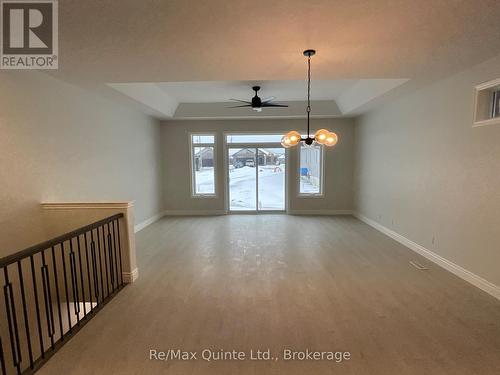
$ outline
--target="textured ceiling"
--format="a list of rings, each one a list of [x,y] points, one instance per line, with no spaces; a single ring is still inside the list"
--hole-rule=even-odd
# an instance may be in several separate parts
[[[314,60],[314,75],[316,79],[396,78],[428,79],[462,69],[500,53],[500,1],[496,0],[341,0],[310,0],[265,1],[219,0],[202,1],[184,0],[64,0],[60,3],[60,70],[55,74],[68,79],[102,82],[240,81],[245,80],[304,80],[304,61],[302,50],[313,47],[319,51]]]
[[[305,79],[305,60],[301,52],[307,48],[315,48],[318,52],[313,61],[313,76],[317,90],[312,92],[318,99],[335,98],[341,113],[359,113],[370,108],[376,100],[358,99],[359,93],[377,92],[383,100],[449,75],[500,54],[500,0],[494,0],[289,0],[277,1],[209,0],[59,0],[59,29],[60,47],[59,70],[47,73],[64,80],[99,92],[155,115],[162,114],[155,107],[167,107],[167,113],[173,113],[180,103],[219,101],[223,95],[245,98],[241,82],[286,81],[292,86]],[[156,84],[154,88],[135,86],[140,95],[148,97],[154,105],[142,103],[130,95],[117,94],[106,83]],[[374,79],[411,79],[408,83],[387,93]],[[202,93],[194,92],[188,83],[177,85],[179,100],[167,94],[179,82],[199,81],[195,85],[209,81],[217,81],[211,86],[207,82]],[[262,96],[273,95],[283,100],[297,100],[299,89],[288,91],[285,84],[280,92],[265,93],[263,88]],[[373,81],[368,90],[358,82],[364,79]],[[223,85],[241,85],[225,94]],[[337,81],[335,86],[328,87],[328,81]],[[348,93],[337,99],[340,91]]]

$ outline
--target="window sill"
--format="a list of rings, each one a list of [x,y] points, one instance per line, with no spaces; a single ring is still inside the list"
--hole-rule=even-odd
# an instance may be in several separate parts
[[[324,198],[324,194],[298,194],[297,198],[301,199],[308,198]]]
[[[197,198],[206,199],[210,199],[217,198],[217,195],[215,194],[199,194],[197,195],[192,195],[191,198]]]
[[[477,127],[493,125],[499,125],[500,123],[500,117],[496,117],[496,118],[487,119],[487,120],[478,121],[474,122],[472,127]]]

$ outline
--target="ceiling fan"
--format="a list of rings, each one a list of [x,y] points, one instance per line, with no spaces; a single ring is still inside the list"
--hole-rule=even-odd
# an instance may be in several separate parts
[[[252,88],[255,92],[255,96],[249,101],[240,100],[236,99],[231,99],[229,100],[238,102],[242,103],[246,103],[244,105],[240,105],[231,107],[230,108],[251,107],[254,111],[261,112],[263,107],[289,107],[286,105],[271,103],[276,97],[270,97],[262,99],[258,96],[258,92],[261,87],[259,86],[253,86]]]

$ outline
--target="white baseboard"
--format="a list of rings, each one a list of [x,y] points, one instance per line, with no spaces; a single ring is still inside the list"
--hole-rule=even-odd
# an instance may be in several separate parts
[[[327,216],[334,215],[353,215],[353,211],[351,210],[290,210],[286,213],[293,215],[329,215]]]
[[[134,226],[134,232],[136,233],[166,216],[219,216],[228,214],[223,210],[166,210]],[[297,215],[353,215],[353,210],[289,210],[286,214]]]
[[[159,220],[164,216],[165,216],[163,212],[162,212],[158,214],[157,214],[150,218],[134,226],[134,233],[136,233],[140,231],[150,225]]]
[[[122,272],[122,276],[124,284],[125,283],[131,283],[135,282],[138,278],[139,274],[138,268],[136,268],[131,272]]]
[[[418,244],[390,229],[367,217],[358,213],[354,213],[355,217],[388,236],[424,257],[434,263],[450,272],[484,291],[494,297],[500,300],[500,287],[467,270],[460,266],[446,259]]]
[[[135,230],[136,232],[142,229],[160,219],[165,216],[219,216],[228,214],[228,212],[221,210],[166,210],[161,213],[135,226]],[[353,215],[353,210],[290,210],[285,213],[293,215]],[[282,213],[281,211],[276,213]]]
[[[163,216],[217,216],[224,215],[227,213],[223,210],[167,210],[163,212]]]
[[[167,210],[163,212],[163,216],[216,216],[225,215],[228,213],[223,210]],[[290,210],[285,213],[293,215],[352,215],[354,211],[350,210]],[[276,212],[278,214],[285,212]],[[255,214],[254,212],[249,214]],[[240,213],[245,213],[244,211]]]

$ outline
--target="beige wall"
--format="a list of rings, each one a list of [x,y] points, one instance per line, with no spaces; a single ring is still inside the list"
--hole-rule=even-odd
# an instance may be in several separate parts
[[[355,206],[360,213],[447,259],[493,283],[500,287],[500,125],[472,128],[473,108],[473,87],[479,83],[500,77],[500,56],[471,69],[406,96],[357,120],[355,135],[356,139]]]
[[[45,74],[32,71],[0,72],[0,255],[11,253],[45,238],[39,205],[43,201],[122,201],[135,200],[136,223],[147,219],[161,211],[161,184],[160,129],[159,122],[137,112],[55,79]]]
[[[164,206],[166,210],[181,211],[225,211],[223,147],[223,133],[232,131],[237,132],[253,131],[258,132],[283,133],[295,129],[305,129],[305,120],[269,120],[176,121],[166,121],[162,123],[162,146],[164,161]],[[351,119],[312,119],[312,126],[316,129],[324,127],[332,130],[338,133],[340,140],[336,147],[325,152],[325,198],[297,198],[297,178],[298,168],[297,164],[298,156],[295,149],[291,151],[289,159],[290,164],[289,185],[290,211],[307,210],[351,210],[353,197],[352,186],[353,154],[353,123]],[[189,146],[189,132],[216,132],[217,138],[218,198],[191,198],[191,178]]]

